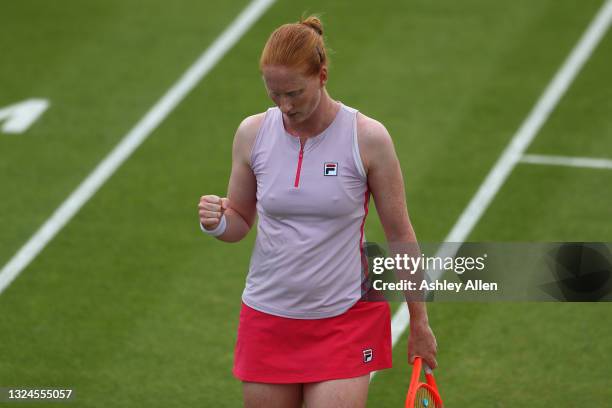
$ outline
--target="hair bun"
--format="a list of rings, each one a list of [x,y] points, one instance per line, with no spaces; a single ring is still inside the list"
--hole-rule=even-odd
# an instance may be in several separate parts
[[[323,27],[322,23],[318,17],[314,16],[310,16],[306,18],[301,20],[300,23],[305,25],[311,28],[315,31],[320,35],[322,36],[323,34]]]

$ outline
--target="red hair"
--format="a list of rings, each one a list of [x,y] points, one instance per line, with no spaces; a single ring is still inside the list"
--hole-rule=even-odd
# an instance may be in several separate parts
[[[285,24],[276,29],[270,36],[265,45],[260,58],[260,69],[268,65],[280,65],[300,69],[305,75],[310,76],[317,75],[320,71],[322,66],[327,63],[327,58],[323,36],[323,27],[321,21],[315,16],[310,16],[305,19],[301,19],[298,23]]]

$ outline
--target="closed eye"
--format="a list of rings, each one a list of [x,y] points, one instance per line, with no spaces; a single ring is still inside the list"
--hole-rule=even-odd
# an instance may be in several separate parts
[[[303,91],[303,89],[299,89],[301,90],[298,90],[287,92],[284,94],[288,97],[295,97],[301,95]],[[283,94],[282,93],[271,91],[269,91],[269,95],[274,98],[277,98],[281,96]]]

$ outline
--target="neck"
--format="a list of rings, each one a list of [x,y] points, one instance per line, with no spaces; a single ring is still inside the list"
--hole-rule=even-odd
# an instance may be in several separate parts
[[[339,104],[330,97],[325,88],[323,88],[320,101],[318,105],[310,116],[304,121],[291,127],[292,133],[298,135],[303,140],[321,133],[332,123],[337,113],[338,108],[337,105]]]

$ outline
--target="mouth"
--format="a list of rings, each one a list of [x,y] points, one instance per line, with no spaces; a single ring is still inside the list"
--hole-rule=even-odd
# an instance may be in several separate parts
[[[294,113],[289,113],[285,114],[288,116],[286,117],[292,118],[296,117],[296,115],[300,112],[292,112]]]

